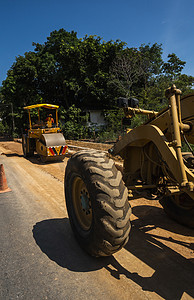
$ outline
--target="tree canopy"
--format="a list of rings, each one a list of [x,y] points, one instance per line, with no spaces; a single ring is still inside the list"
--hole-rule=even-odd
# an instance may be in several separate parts
[[[60,30],[51,32],[45,43],[41,44],[37,43],[33,43],[34,51],[27,52],[23,55],[18,56],[12,66],[7,73],[7,77],[3,82],[0,92],[0,98],[2,103],[13,103],[16,128],[23,127],[24,120],[23,106],[45,102],[62,106],[67,111],[72,105],[82,109],[100,108],[107,109],[115,106],[116,100],[119,96],[135,96],[141,100],[141,104],[145,107],[162,107],[164,100],[164,90],[173,82],[185,93],[191,92],[193,87],[194,77],[181,74],[186,63],[177,57],[175,53],[169,54],[166,62],[163,61],[162,54],[162,45],[156,43],[152,45],[142,45],[138,48],[130,48],[123,42],[119,40],[106,42],[99,36],[86,36],[82,39],[77,37],[77,33],[73,31],[69,32],[61,28]],[[7,109],[2,110],[3,120],[9,124],[11,118]]]

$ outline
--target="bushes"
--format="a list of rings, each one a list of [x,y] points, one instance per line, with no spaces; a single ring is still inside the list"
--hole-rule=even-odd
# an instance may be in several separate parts
[[[59,114],[60,126],[66,139],[73,139],[77,140],[82,139],[89,139],[93,140],[97,142],[102,142],[117,141],[118,137],[124,134],[126,128],[122,124],[122,119],[124,116],[123,110],[118,108],[103,111],[105,119],[108,124],[104,127],[97,127],[89,128],[87,124],[89,117],[89,113],[83,113],[80,108],[78,108],[73,104],[67,111],[63,108],[60,109]],[[132,120],[131,128],[136,126],[146,120],[140,116],[135,116]]]
[[[60,125],[64,135],[66,139],[82,139],[87,137],[88,133],[88,128],[86,124],[88,118],[87,114],[82,114],[80,108],[76,108],[73,104],[67,111],[63,108],[61,108],[59,112],[60,114]]]
[[[89,117],[89,113],[83,113],[80,108],[77,108],[74,104],[67,110],[61,108],[59,112],[60,126],[66,139],[92,139],[99,142],[111,141],[117,139],[118,135],[120,135],[122,130],[121,125],[121,121],[123,116],[123,112],[119,109],[113,110],[108,110],[104,111],[105,119],[107,122],[107,126],[103,128],[97,130],[89,128],[87,124]]]
[[[9,134],[9,128],[7,124],[4,125],[2,121],[0,121],[0,136],[4,136],[8,134]]]

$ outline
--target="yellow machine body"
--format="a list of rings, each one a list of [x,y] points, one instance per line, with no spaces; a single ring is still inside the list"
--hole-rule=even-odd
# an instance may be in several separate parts
[[[194,202],[194,169],[186,161],[185,157],[188,157],[188,153],[181,153],[182,143],[185,139],[189,143],[194,144],[194,94],[186,96],[180,99],[181,92],[173,86],[167,90],[166,95],[169,100],[169,107],[159,112],[146,111],[135,108],[128,107],[124,109],[126,117],[131,118],[135,113],[148,115],[148,121],[144,124],[133,129],[128,129],[126,134],[114,145],[110,152],[113,155],[119,155],[124,159],[123,177],[127,186],[130,191],[139,190],[162,190],[167,195],[179,194],[186,193]],[[190,154],[191,161],[193,156]]]

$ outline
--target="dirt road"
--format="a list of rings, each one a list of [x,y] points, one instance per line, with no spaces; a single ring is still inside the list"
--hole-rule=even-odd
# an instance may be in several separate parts
[[[194,299],[194,234],[193,230],[183,227],[168,218],[157,201],[141,199],[131,200],[133,210],[131,235],[126,247],[110,258],[96,259],[90,257],[81,250],[74,239],[69,223],[64,201],[63,180],[67,158],[63,163],[42,164],[37,156],[28,160],[23,158],[21,144],[13,142],[0,142],[0,163],[4,164],[9,186],[13,192],[0,194],[1,216],[1,244],[0,254],[4,260],[0,273],[0,280],[2,288],[0,295],[0,299],[120,299]],[[21,272],[27,267],[32,272]]]

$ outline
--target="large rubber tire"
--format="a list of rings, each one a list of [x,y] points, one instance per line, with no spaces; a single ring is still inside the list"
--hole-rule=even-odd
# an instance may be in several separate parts
[[[193,228],[194,228],[194,202],[186,193],[182,193],[182,194],[176,196],[172,196],[164,197],[164,198],[160,200],[160,202],[164,209],[167,215],[179,223],[188,227]]]
[[[65,175],[65,193],[67,208],[72,229],[81,247],[87,251],[91,255],[96,257],[103,256],[109,256],[121,249],[127,243],[131,226],[130,221],[131,209],[128,200],[128,191],[123,182],[121,173],[115,166],[113,160],[109,159],[107,155],[98,151],[79,151],[70,158],[67,164]]]
[[[30,157],[34,155],[34,150],[32,145],[32,141],[29,140],[30,146],[30,151],[27,151],[27,136],[28,135],[24,134],[22,136],[22,142],[23,154],[25,158]]]
[[[185,165],[189,168],[193,169],[194,167],[194,155],[193,157],[192,153],[185,153],[187,154],[182,154],[184,161]]]
[[[45,163],[47,161],[47,157],[42,155],[40,155],[40,159],[42,163]]]
[[[27,151],[27,136],[28,135],[24,134],[22,136],[22,145],[23,153],[24,157],[28,157],[29,155],[29,153]]]

